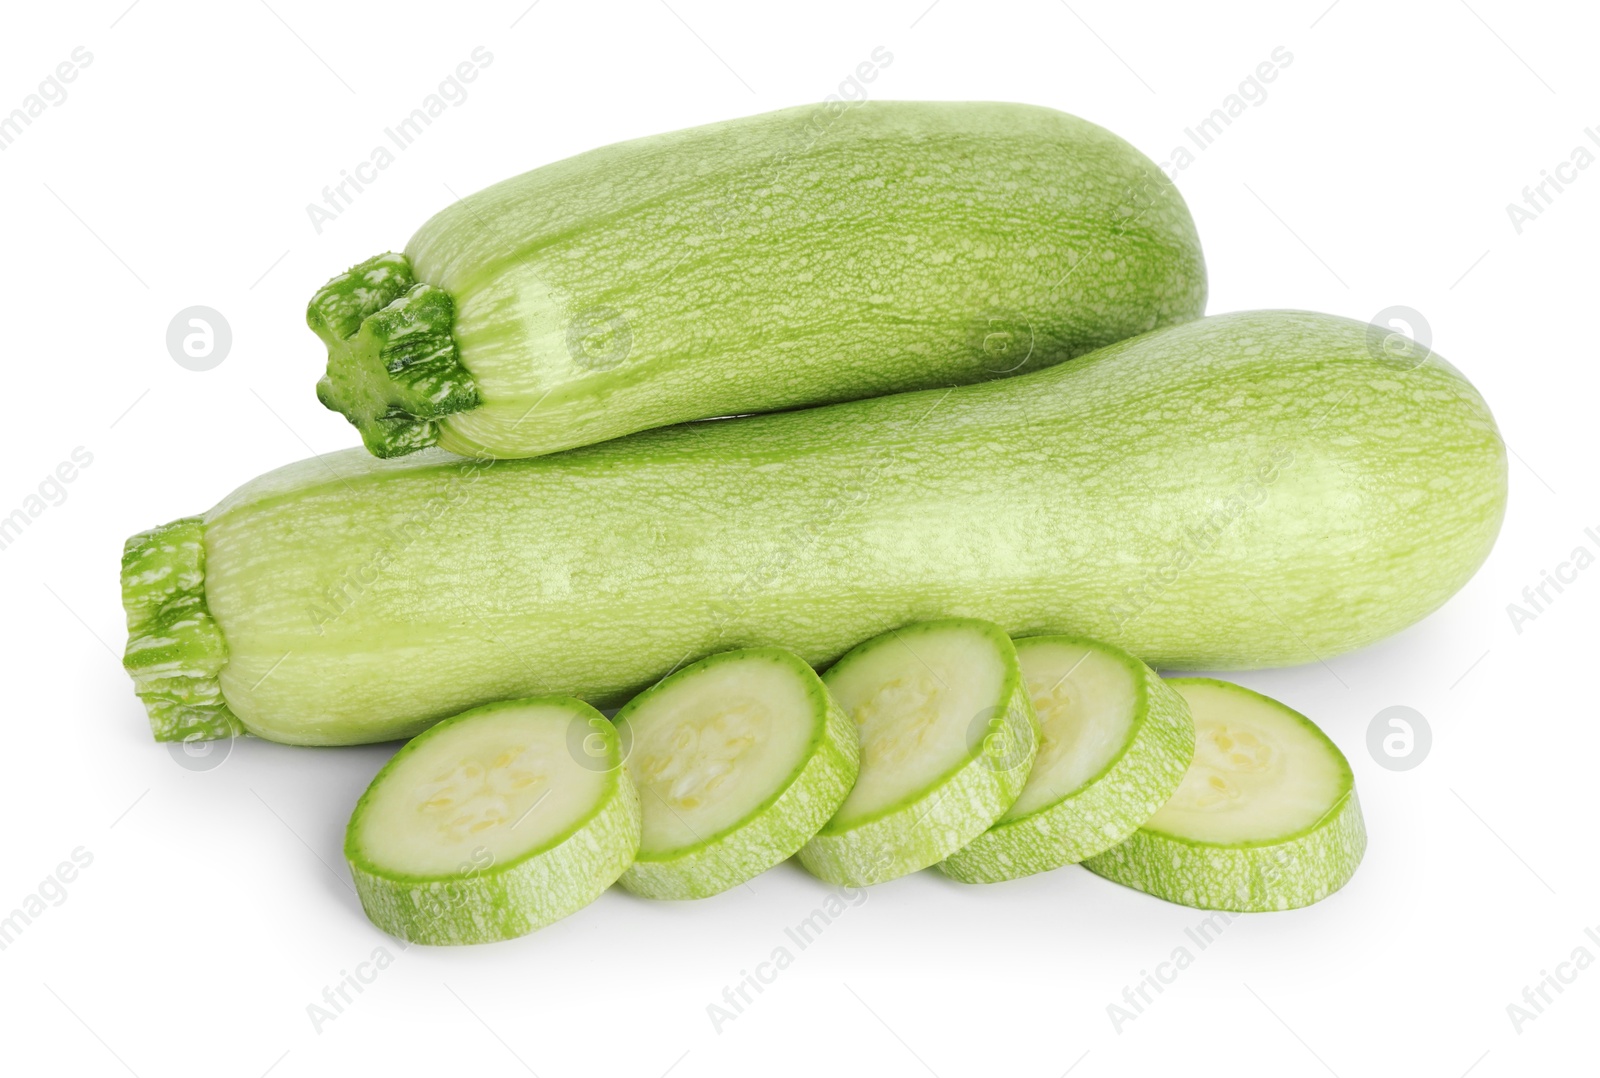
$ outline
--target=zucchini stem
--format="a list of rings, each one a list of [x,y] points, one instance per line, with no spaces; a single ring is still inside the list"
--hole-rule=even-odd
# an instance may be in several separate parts
[[[437,443],[440,417],[476,407],[480,402],[477,385],[461,362],[452,333],[456,303],[447,291],[416,281],[409,261],[404,254],[389,252],[375,257],[330,280],[314,295],[307,308],[307,323],[329,348],[327,372],[317,385],[318,399],[328,408],[342,413],[357,427],[368,450],[378,457],[398,457]]]
[[[159,741],[215,740],[241,735],[245,730],[223,699],[218,675],[227,661],[228,651],[219,627],[209,613],[205,596],[205,556],[202,517],[187,517],[132,536],[125,545],[121,566],[122,593],[129,633],[123,661],[148,712],[154,738]]]

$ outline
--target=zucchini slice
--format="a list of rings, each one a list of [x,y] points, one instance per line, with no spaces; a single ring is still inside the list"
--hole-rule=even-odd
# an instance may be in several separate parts
[[[1037,750],[1037,728],[1011,640],[993,623],[962,618],[927,622],[893,630],[857,646],[825,673],[823,682],[854,721],[861,745],[859,778],[837,813],[799,853],[808,871],[831,883],[858,886],[891,880],[940,862],[989,828],[1017,800]]]
[[[1082,861],[1123,841],[1169,799],[1181,780],[1194,752],[1194,730],[1184,698],[1147,666],[1118,647],[1070,636],[1044,636],[1015,640],[1020,667],[1041,729],[1041,746],[1021,796],[993,827],[939,865],[944,873],[962,882],[985,883],[1014,879]]]
[[[756,648],[713,655],[682,669],[633,699],[613,720],[628,751],[626,767],[641,797],[642,832],[638,856],[619,881],[624,888],[649,898],[691,899],[712,896],[748,880],[795,854],[834,814],[857,778],[858,746],[855,729],[809,664],[778,648]]]
[[[1348,761],[1330,739],[1306,717],[1274,700],[1231,683],[1205,678],[1182,678],[1167,681],[1188,701],[1196,731],[1195,757],[1174,796],[1126,842],[1083,863],[1094,873],[1169,901],[1198,908],[1250,912],[1296,908],[1319,901],[1347,883],[1365,852],[1366,834]]]
[[[588,905],[631,863],[640,838],[639,799],[623,766],[617,733],[598,711],[572,698],[546,697],[489,704],[447,720],[411,740],[381,770],[357,804],[346,832],[345,853],[364,909],[374,924],[400,939],[426,944],[468,944],[507,939],[533,931]],[[587,756],[572,750],[574,742],[584,745]]]

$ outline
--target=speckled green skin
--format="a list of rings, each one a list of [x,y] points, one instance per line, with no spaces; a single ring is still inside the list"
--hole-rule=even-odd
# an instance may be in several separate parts
[[[794,855],[832,816],[855,783],[860,753],[854,725],[827,692],[816,673],[798,657],[776,648],[758,648],[714,655],[682,670],[643,693],[618,712],[613,721],[626,742],[628,717],[674,679],[691,677],[709,665],[727,662],[766,661],[783,663],[804,681],[814,708],[815,733],[799,766],[773,794],[734,824],[689,846],[658,852],[641,851],[618,882],[630,892],[656,899],[690,899],[708,897],[741,884]]]
[[[938,863],[980,835],[998,819],[1020,795],[1036,754],[1038,743],[1037,721],[1020,673],[1012,643],[997,626],[974,619],[942,619],[905,627],[857,645],[823,676],[826,684],[850,663],[886,646],[905,650],[920,632],[961,624],[972,629],[990,642],[1005,660],[1005,674],[988,724],[973,738],[968,756],[927,786],[866,817],[830,820],[798,853],[803,867],[826,882],[847,886],[864,886],[895,879]],[[918,662],[908,651],[907,663]]]
[[[1096,648],[1126,666],[1135,678],[1135,718],[1126,744],[1101,772],[1056,802],[1016,819],[1004,819],[938,865],[943,873],[964,883],[993,883],[1032,875],[1084,860],[1125,840],[1168,800],[1182,779],[1193,755],[1196,740],[1187,702],[1148,667],[1120,649],[1077,637],[1055,636],[1017,640],[1019,653],[1033,641],[1066,643]]]
[[[1109,641],[1161,670],[1281,666],[1325,659],[1390,635],[1440,606],[1483,562],[1499,529],[1506,492],[1505,452],[1488,408],[1466,379],[1436,356],[1408,371],[1373,356],[1364,324],[1316,313],[1260,312],[1219,316],[1153,333],[1027,376],[786,413],[666,428],[546,458],[485,463],[431,451],[383,462],[357,449],[295,464],[250,482],[205,516],[205,600],[229,650],[219,683],[229,708],[254,734],[294,743],[341,744],[406,737],[453,713],[497,699],[559,692],[618,706],[685,660],[742,646],[783,646],[820,668],[857,643],[899,625],[953,614],[986,618],[1018,636],[1063,632]]]
[[[1309,719],[1278,702],[1227,682],[1197,678],[1171,680],[1176,683],[1202,681],[1265,700],[1296,718],[1324,742],[1343,770],[1345,792],[1319,821],[1303,831],[1274,840],[1243,844],[1206,844],[1141,827],[1127,841],[1083,862],[1084,867],[1106,878],[1180,905],[1235,912],[1263,912],[1303,907],[1324,899],[1350,880],[1366,849],[1366,832],[1349,765],[1342,753]]]
[[[619,877],[635,856],[640,836],[640,807],[637,792],[621,763],[620,746],[615,732],[599,713],[576,699],[549,697],[501,702],[473,710],[440,723],[405,745],[378,774],[355,808],[346,833],[345,854],[364,911],[375,925],[392,935],[410,942],[439,945],[476,944],[513,938],[535,931],[588,905]],[[574,716],[596,720],[587,727],[603,736],[609,784],[590,814],[576,822],[567,832],[507,863],[472,866],[450,876],[417,876],[399,873],[372,862],[360,847],[359,827],[372,795],[400,759],[442,729],[492,711],[531,704],[563,705]]]
[[[1200,316],[1206,296],[1205,269],[1193,222],[1177,190],[1151,161],[1109,131],[1054,110],[1018,104],[886,101],[796,108],[615,144],[548,165],[459,200],[427,222],[405,247],[416,278],[455,299],[454,341],[482,400],[425,413],[414,431],[373,431],[365,416],[399,399],[387,390],[338,397],[376,452],[401,453],[436,439],[445,449],[503,457],[532,456],[690,419],[775,410],[1029,372],[1138,333]],[[340,382],[354,361],[333,349],[328,374]]]

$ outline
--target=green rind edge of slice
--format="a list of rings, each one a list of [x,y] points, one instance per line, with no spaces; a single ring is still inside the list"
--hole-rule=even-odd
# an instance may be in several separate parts
[[[808,871],[826,882],[844,886],[862,886],[885,882],[937,864],[985,831],[1020,795],[1038,748],[1038,727],[1020,670],[1013,661],[1007,672],[992,731],[979,751],[920,790],[890,806],[837,830],[826,827],[799,850],[799,860]],[[1007,650],[1013,647],[1009,638],[993,624],[976,619],[954,618],[915,624],[916,630],[957,626],[974,628],[1003,640]],[[837,670],[882,636],[860,644],[833,666]]]
[[[641,853],[617,882],[632,893],[655,899],[690,899],[708,897],[741,884],[794,855],[832,816],[854,785],[860,752],[854,727],[809,665],[792,653],[776,648],[751,648],[711,656],[687,667],[644,692],[619,711],[613,721],[624,734],[629,715],[670,681],[724,662],[766,658],[792,667],[802,677],[817,720],[804,761],[778,790],[736,822],[704,840],[657,855]]]
[[[1307,717],[1275,699],[1218,678],[1170,678],[1167,684],[1200,683],[1214,685],[1259,698],[1300,720],[1323,743],[1340,764],[1346,791],[1328,811],[1309,827],[1280,839],[1232,844],[1207,844],[1142,827],[1123,843],[1083,862],[1084,867],[1107,879],[1180,905],[1231,912],[1267,912],[1300,908],[1323,900],[1348,882],[1359,865],[1366,848],[1366,830],[1348,760],[1326,734]]]
[[[357,804],[347,829],[344,851],[364,912],[379,929],[408,942],[437,945],[475,944],[516,938],[551,924],[588,905],[616,881],[635,856],[640,836],[640,808],[637,793],[621,764],[620,742],[604,716],[583,702],[569,697],[552,696],[497,702],[442,721],[405,744],[380,771]],[[374,791],[401,758],[452,725],[497,710],[544,705],[565,707],[604,738],[612,766],[606,772],[611,782],[593,809],[559,835],[505,863],[462,874],[434,876],[405,875],[373,865],[358,847],[358,825]]]
[[[1186,701],[1143,662],[1119,648],[1082,637],[1056,635],[1018,639],[1019,651],[1033,641],[1092,648],[1121,662],[1135,677],[1135,720],[1126,743],[1103,769],[1072,793],[1026,816],[996,825],[937,866],[946,875],[965,883],[1003,882],[1080,862],[1126,840],[1173,795],[1192,760],[1195,744],[1194,727]]]
[[[1156,832],[1138,831],[1124,843],[1083,862],[1085,868],[1105,878],[1175,903],[1196,908],[1238,912],[1267,912],[1305,907],[1323,899],[1347,883],[1358,866],[1366,846],[1366,830],[1354,789],[1312,831],[1277,846],[1205,846],[1182,842]]]
[[[204,520],[197,516],[182,518],[132,536],[126,542],[121,561],[121,589],[129,633],[122,661],[147,711],[152,733],[157,741],[215,740],[242,735],[245,731],[223,697],[218,675],[229,658],[222,632],[208,610],[205,588]]]

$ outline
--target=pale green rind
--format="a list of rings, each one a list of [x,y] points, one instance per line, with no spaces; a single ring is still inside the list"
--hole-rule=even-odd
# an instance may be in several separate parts
[[[1000,822],[938,865],[942,873],[967,884],[1002,882],[1080,862],[1126,840],[1169,798],[1182,780],[1194,752],[1194,727],[1185,700],[1148,667],[1124,651],[1081,638],[1060,636],[1032,638],[1097,647],[1124,662],[1135,675],[1137,716],[1127,744],[1104,771],[1053,804],[1018,819]]]
[[[405,248],[419,280],[446,290],[458,303],[454,332],[462,363],[481,391],[482,406],[439,419],[439,445],[459,452],[507,457],[542,454],[684,420],[782,409],[997,378],[1038,369],[1138,333],[1200,316],[1206,297],[1206,273],[1193,221],[1177,189],[1155,164],[1119,137],[1087,121],[1037,106],[999,103],[875,101],[796,108],[620,143],[555,162],[456,201],[422,226]]]
[[[1024,786],[1038,747],[1037,723],[1013,653],[1002,690],[983,738],[975,743],[970,757],[928,786],[892,806],[858,821],[843,823],[835,818],[800,849],[798,857],[804,867],[818,878],[837,885],[862,886],[889,881],[941,862],[989,828],[1015,801]],[[874,637],[840,659],[840,666],[882,640]],[[976,619],[943,619],[922,624],[932,626]]]
[[[633,859],[640,837],[640,807],[637,793],[620,762],[620,748],[615,734],[600,714],[576,699],[545,698],[504,702],[465,713],[413,739],[381,770],[355,808],[346,835],[345,854],[364,912],[378,928],[404,941],[436,945],[478,944],[514,938],[542,928],[588,905],[619,877]],[[591,729],[604,729],[612,785],[595,809],[561,838],[510,862],[447,877],[422,877],[388,872],[366,859],[357,840],[358,823],[371,794],[400,757],[436,731],[485,711],[536,703],[558,703],[601,721]]]
[[[1278,840],[1230,844],[1206,843],[1146,828],[1139,829],[1127,841],[1083,862],[1085,868],[1105,878],[1177,904],[1233,912],[1263,912],[1303,907],[1322,900],[1347,883],[1358,867],[1366,847],[1366,830],[1348,761],[1334,743],[1310,719],[1275,700],[1227,682],[1198,678],[1173,680],[1210,682],[1261,699],[1295,717],[1320,740],[1341,768],[1344,793],[1314,825]]]
[[[1357,869],[1366,847],[1366,829],[1354,789],[1311,831],[1286,843],[1256,847],[1194,845],[1160,833],[1139,830],[1127,841],[1083,862],[1083,866],[1101,876],[1174,903],[1198,908],[1240,912],[1260,912],[1298,908],[1318,902],[1343,886]]]
[[[823,687],[812,670],[805,668],[816,686],[819,718],[817,737],[806,760],[777,795],[730,828],[695,845],[675,850],[662,857],[640,854],[618,881],[623,888],[645,897],[657,899],[691,899],[709,897],[741,884],[794,855],[833,815],[854,784],[860,755],[854,725]],[[632,703],[615,717],[619,727],[626,723],[626,712],[636,705]],[[750,649],[739,654],[778,649]]]
[[[224,700],[217,675],[227,660],[226,645],[206,606],[204,526],[200,517],[188,517],[136,535],[126,541],[121,566],[122,598],[127,618],[128,635],[123,662],[147,711],[153,735],[157,741],[211,740],[236,736],[244,731]]]
[[[962,387],[653,431],[543,459],[485,462],[429,451],[385,462],[354,449],[289,466],[246,485],[205,516],[205,598],[229,649],[219,677],[227,704],[252,733],[293,743],[344,744],[406,737],[451,714],[497,699],[559,692],[617,706],[690,657],[758,644],[786,647],[816,667],[894,626],[952,614],[986,618],[1015,635],[1070,633],[1108,641],[1163,669],[1221,669],[1287,665],[1329,658],[1388,636],[1434,610],[1472,575],[1492,547],[1504,511],[1507,457],[1488,408],[1469,383],[1436,356],[1408,371],[1374,357],[1362,322],[1300,311],[1223,315],[1147,335],[1031,375]]]

